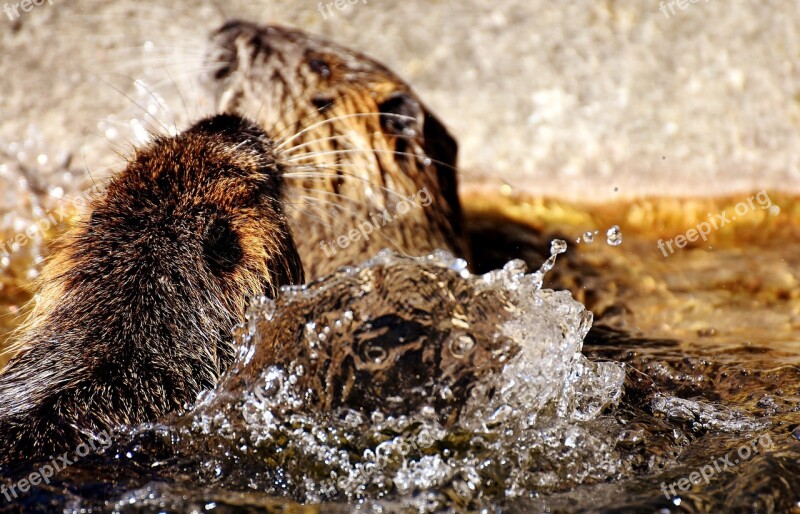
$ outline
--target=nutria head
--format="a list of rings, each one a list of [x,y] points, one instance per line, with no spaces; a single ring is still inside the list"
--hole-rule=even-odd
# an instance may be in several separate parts
[[[303,270],[280,204],[281,170],[272,155],[272,144],[258,126],[235,115],[221,115],[203,120],[176,137],[160,137],[136,152],[125,168],[91,204],[91,215],[61,242],[44,271],[42,291],[29,323],[21,331],[19,344],[23,349],[0,375],[0,464],[45,455],[80,444],[100,429],[151,420],[192,403],[200,391],[213,386],[234,355],[229,332],[242,318],[250,297],[263,294],[274,296],[281,285],[303,282]]]
[[[307,278],[319,278],[344,265],[355,265],[386,247],[407,255],[423,255],[441,248],[468,259],[468,250],[463,233],[455,170],[457,145],[446,129],[403,80],[377,61],[365,55],[295,29],[232,19],[213,34],[208,55],[206,85],[215,97],[219,112],[233,112],[252,117],[276,142],[276,157],[286,165],[284,199],[292,229],[308,236],[296,240]]]

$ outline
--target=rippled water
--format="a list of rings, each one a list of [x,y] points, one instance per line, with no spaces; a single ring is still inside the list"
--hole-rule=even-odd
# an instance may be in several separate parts
[[[63,471],[48,485],[37,486],[27,505],[50,502],[50,508],[129,512],[280,511],[325,505],[325,512],[432,512],[448,510],[523,512],[627,511],[636,512],[784,512],[795,506],[800,489],[798,444],[792,432],[800,423],[797,407],[798,359],[787,342],[770,349],[768,334],[754,342],[702,338],[648,339],[608,326],[619,319],[613,307],[600,308],[602,325],[592,328],[592,314],[568,292],[543,288],[544,272],[554,266],[555,278],[568,283],[570,273],[589,277],[573,247],[570,260],[554,262],[565,246],[558,241],[541,270],[529,274],[521,260],[483,274],[469,274],[463,261],[442,253],[418,260],[384,252],[365,263],[302,287],[286,288],[276,302],[264,299],[252,303],[247,322],[235,330],[241,352],[219,388],[203,394],[187,414],[124,432],[105,453],[89,455]],[[542,245],[524,238],[548,240],[525,228],[505,240],[523,256],[540,251]],[[478,254],[476,265],[493,268],[492,259],[503,259],[503,244]],[[622,246],[586,245],[611,253],[636,243],[628,237]],[[591,305],[605,305],[602,291],[589,295]],[[626,301],[626,290],[614,292],[615,302]],[[633,306],[642,323],[648,310]],[[605,278],[621,276],[612,266]]]
[[[696,223],[685,212],[721,212],[725,205],[653,202],[599,212],[542,204],[523,198],[503,203],[486,195],[466,200],[479,274],[468,273],[464,262],[442,253],[419,261],[386,253],[303,288],[286,289],[277,302],[256,301],[236,335],[242,352],[220,388],[204,394],[187,414],[121,433],[110,450],[82,458],[19,501],[29,510],[148,511],[315,511],[350,512],[356,508],[373,512],[467,510],[494,512],[787,512],[797,508],[800,495],[798,432],[800,329],[798,211],[796,199],[773,197],[779,208],[753,214],[751,221],[714,234],[707,245],[662,258],[655,245],[659,237],[671,237]],[[41,149],[32,134],[0,168],[3,190],[0,232],[6,244],[0,256],[0,323],[6,331],[18,324],[24,304],[35,292],[32,280],[52,238],[72,222],[83,198],[77,171]],[[546,259],[555,237],[577,242],[557,262]],[[10,485],[30,470],[20,470],[4,481]]]

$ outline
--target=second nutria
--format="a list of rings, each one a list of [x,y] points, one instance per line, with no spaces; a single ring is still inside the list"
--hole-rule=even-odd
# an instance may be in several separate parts
[[[272,143],[256,125],[235,115],[219,115],[201,121],[175,137],[161,137],[136,152],[123,171],[110,181],[104,194],[92,202],[90,217],[63,240],[44,270],[40,299],[21,335],[20,352],[0,374],[0,465],[47,457],[91,439],[100,430],[151,420],[192,403],[201,390],[212,387],[235,354],[229,331],[242,317],[251,296],[274,296],[281,285],[303,283],[303,270],[280,203],[282,166],[273,158]]]
[[[253,118],[274,139],[281,159],[292,167],[285,175],[284,201],[307,278],[319,278],[344,265],[355,265],[384,248],[419,257],[441,248],[466,259],[470,258],[462,227],[462,214],[457,192],[456,168],[457,144],[445,128],[403,80],[377,61],[324,39],[287,27],[231,20],[214,34],[208,64],[212,69],[208,81],[220,112],[234,112]]]

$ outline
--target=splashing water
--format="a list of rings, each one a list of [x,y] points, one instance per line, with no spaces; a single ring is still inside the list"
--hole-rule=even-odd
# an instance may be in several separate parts
[[[607,230],[607,243],[612,246],[619,246],[622,242],[622,233],[619,226],[615,225]]]
[[[245,487],[304,501],[377,499],[399,495],[421,512],[449,505],[479,505],[485,498],[512,497],[604,480],[619,473],[622,465],[614,448],[620,428],[600,412],[620,399],[625,370],[617,363],[588,361],[580,352],[593,316],[567,292],[542,289],[542,279],[567,244],[554,240],[550,258],[535,273],[528,273],[522,261],[510,261],[504,268],[481,276],[468,273],[465,262],[442,251],[417,259],[384,251],[358,267],[346,268],[306,286],[286,287],[276,301],[259,298],[248,311],[247,323],[236,329],[241,353],[218,389],[202,395],[193,411],[170,427],[140,428],[131,452],[143,452],[142,441],[155,437],[171,446],[182,465],[202,469],[202,482],[232,488]]]

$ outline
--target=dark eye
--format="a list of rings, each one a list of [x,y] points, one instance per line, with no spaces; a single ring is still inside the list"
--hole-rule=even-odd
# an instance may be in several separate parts
[[[204,230],[203,239],[203,246],[204,256],[213,273],[220,274],[232,272],[241,261],[243,257],[243,251],[237,235],[231,226],[230,222],[226,217],[214,216]]]
[[[309,63],[310,69],[324,78],[330,77],[331,71],[328,65],[324,60],[320,59],[312,59]]]

